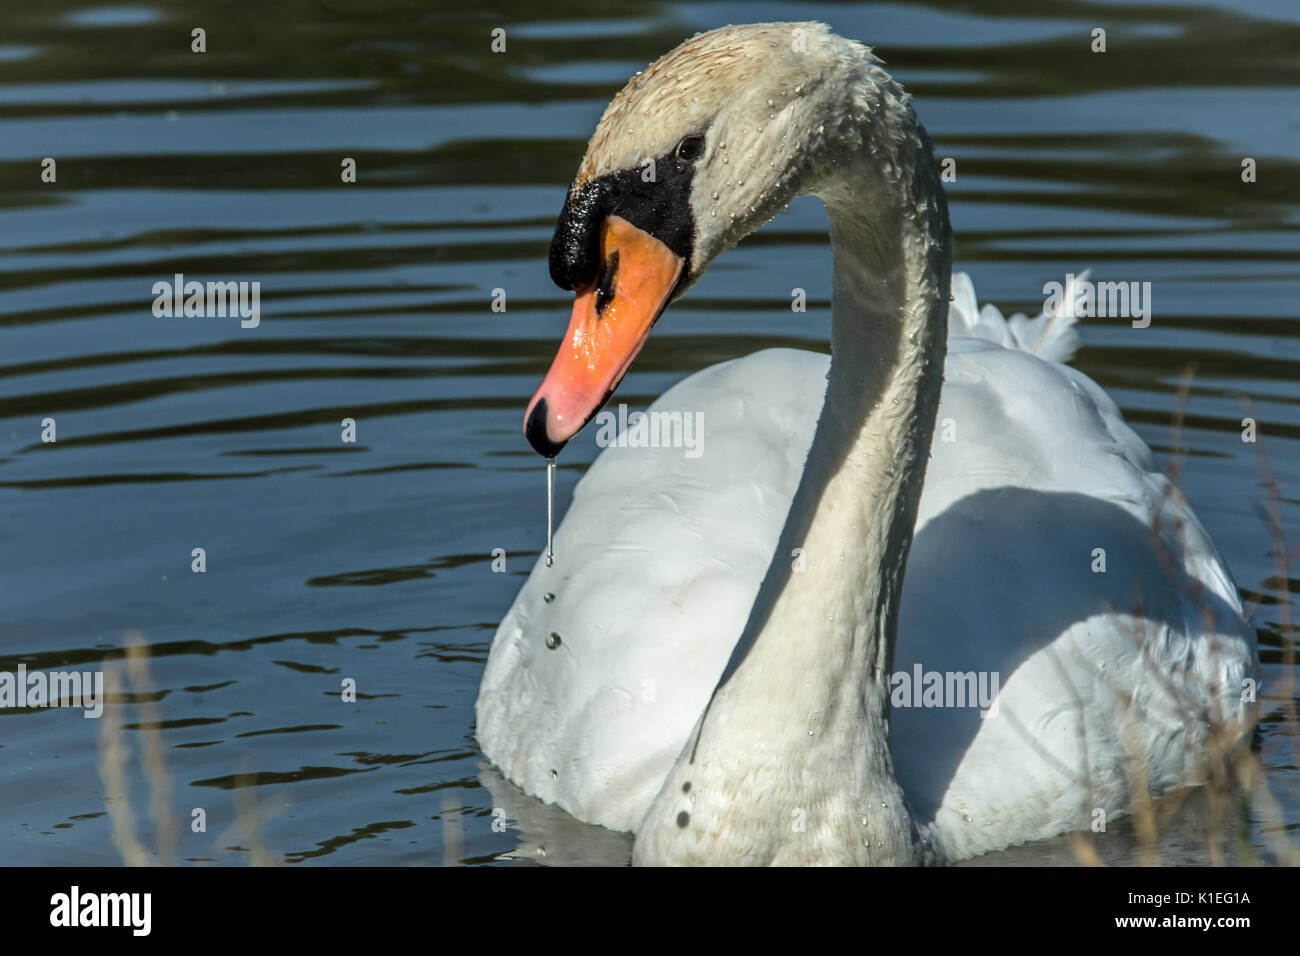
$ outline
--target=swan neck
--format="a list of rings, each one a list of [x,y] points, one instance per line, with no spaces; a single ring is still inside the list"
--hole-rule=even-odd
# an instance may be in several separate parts
[[[950,244],[946,206],[928,139],[903,100],[907,136],[884,137],[899,151],[887,157],[864,147],[821,167],[830,171],[809,190],[823,199],[829,216],[833,258],[832,357],[823,411],[779,543],[746,625],[708,708],[640,830],[636,854],[642,862],[685,862],[706,834],[708,845],[762,846],[753,862],[915,863],[936,858],[912,817],[894,773],[888,738],[888,685],[902,584],[941,390],[947,326]],[[742,808],[737,800],[714,804],[716,792],[741,791],[758,802]]]
[[[940,396],[946,346],[951,250],[945,198],[936,178],[929,143],[918,126],[920,135],[912,175],[899,182],[888,178],[873,164],[850,165],[819,192],[828,210],[833,255],[831,361],[824,407],[786,529],[788,534],[805,525],[805,539],[827,550],[811,575],[791,580],[785,590],[824,590],[826,606],[848,616],[839,626],[828,616],[820,623],[821,641],[844,665],[840,689],[849,695],[864,687],[871,712],[880,714],[880,725],[871,727],[864,745],[888,751],[888,683],[896,637],[898,607]],[[846,629],[859,635],[845,642]]]

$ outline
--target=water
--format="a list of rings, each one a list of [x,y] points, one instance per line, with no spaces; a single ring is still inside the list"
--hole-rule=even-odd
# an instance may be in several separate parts
[[[1154,322],[1142,331],[1108,319],[1085,322],[1077,365],[1100,382],[1166,461],[1183,370],[1195,366],[1182,436],[1188,452],[1180,479],[1245,591],[1264,596],[1255,620],[1264,654],[1262,759],[1281,825],[1255,806],[1242,825],[1241,844],[1265,856],[1273,838],[1300,828],[1296,744],[1280,722],[1288,679],[1282,622],[1300,582],[1274,569],[1258,452],[1267,452],[1292,548],[1299,542],[1300,200],[1297,190],[1300,11],[1287,0],[1177,4],[1002,5],[1003,15],[974,15],[963,5],[612,4],[577,20],[559,4],[506,2],[494,16],[412,2],[220,5],[180,2],[95,6],[56,1],[6,10],[0,67],[0,669],[108,669],[125,693],[100,721],[66,710],[0,710],[0,863],[114,864],[133,829],[147,859],[174,818],[179,861],[393,864],[501,861],[514,851],[551,862],[626,862],[628,843],[509,790],[484,767],[473,737],[473,703],[492,632],[545,543],[545,471],[520,432],[522,413],[563,332],[570,304],[547,279],[545,249],[566,188],[605,101],[629,75],[694,31],[739,19],[818,18],[873,44],[914,95],[940,155],[957,158],[958,180],[949,187],[959,264],[1003,310],[1038,310],[1043,284],[1090,266],[1099,279],[1153,282]],[[821,207],[806,199],[718,264],[661,323],[618,398],[642,406],[691,370],[772,345],[826,348],[829,256]],[[261,321],[154,317],[152,286],[179,273],[196,280],[260,281]],[[595,448],[589,431],[564,451],[557,476],[557,519]],[[1051,841],[979,861],[1072,863],[1066,841]],[[1193,826],[1161,837],[1166,862],[1207,859]],[[100,747],[125,747],[128,772],[107,786],[98,769]],[[1128,860],[1136,841],[1117,824],[1102,856]],[[130,633],[148,648],[147,674],[123,666]],[[808,289],[809,314],[789,311],[793,286]],[[1257,417],[1261,443],[1241,442],[1245,416]],[[1093,28],[1107,29],[1108,53],[1088,52]],[[190,53],[190,31],[207,28],[207,54]],[[490,53],[492,28],[507,29],[507,52]],[[1257,159],[1258,182],[1241,183],[1242,158]],[[56,159],[57,183],[40,182],[42,158]],[[356,159],[357,183],[340,182],[343,158]],[[58,443],[41,442],[44,418],[54,418]]]

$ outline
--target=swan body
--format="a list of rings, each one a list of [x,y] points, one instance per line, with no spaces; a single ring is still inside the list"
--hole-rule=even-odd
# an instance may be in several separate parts
[[[728,64],[724,113],[746,82],[772,107],[768,135],[745,143],[732,118],[726,140],[771,161],[769,178],[738,204],[751,218],[709,231],[707,175],[691,187],[698,233],[685,281],[798,192],[816,192],[828,207],[835,258],[831,354],[772,349],[699,371],[660,396],[650,411],[703,413],[702,455],[655,447],[606,447],[579,483],[555,539],[555,565],[539,561],[496,633],[479,695],[477,732],[484,753],[524,790],[589,822],[636,833],[636,863],[921,863],[951,861],[1068,831],[1126,811],[1137,782],[1157,793],[1202,782],[1214,742],[1239,738],[1251,720],[1241,689],[1257,658],[1230,575],[1197,519],[1104,391],[1065,362],[1076,344],[1071,307],[1031,320],[978,309],[968,277],[950,274],[946,213],[926,140],[903,94],[865,49],[813,23],[727,28],[697,37],[638,77],[605,114],[583,166],[590,177],[628,164],[626,115],[635,115],[642,86],[662,99],[707,65]],[[992,699],[930,707],[911,681],[929,673],[986,677]],[[781,125],[780,95],[812,88],[819,130],[794,98]],[[813,54],[782,56],[791,30],[801,30]],[[737,161],[724,175],[733,184],[750,168]],[[665,140],[701,125],[687,116]]]

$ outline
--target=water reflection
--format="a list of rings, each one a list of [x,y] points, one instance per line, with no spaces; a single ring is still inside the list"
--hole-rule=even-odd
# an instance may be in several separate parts
[[[144,853],[159,846],[149,754],[162,752],[181,861],[229,863],[627,862],[629,842],[529,800],[483,765],[473,740],[473,704],[491,633],[544,543],[544,472],[519,432],[520,416],[564,326],[569,307],[546,276],[545,250],[565,190],[603,105],[625,78],[699,28],[790,15],[783,4],[600,4],[574,9],[510,0],[487,13],[399,0],[224,5],[196,2],[94,6],[54,0],[9,21],[0,51],[0,493],[0,670],[102,667],[121,676],[113,717]],[[1146,331],[1089,321],[1077,365],[1102,384],[1157,451],[1172,450],[1171,420],[1185,367],[1197,367],[1182,434],[1185,487],[1245,591],[1257,591],[1266,685],[1260,754],[1287,821],[1300,819],[1296,745],[1281,715],[1295,688],[1283,612],[1297,619],[1295,574],[1276,572],[1259,509],[1266,504],[1255,447],[1241,443],[1244,392],[1282,489],[1281,516],[1295,541],[1300,502],[1288,489],[1300,460],[1297,201],[1300,17],[1291,3],[1005,5],[983,16],[949,0],[921,5],[812,3],[799,11],[874,44],[913,94],[940,153],[959,160],[950,193],[959,263],[1003,310],[1038,311],[1042,284],[1089,266],[1099,278],[1152,281],[1156,317]],[[821,207],[806,199],[722,261],[662,322],[619,397],[643,405],[689,371],[770,346],[825,349],[829,262]],[[120,863],[98,764],[101,729],[75,712],[1,710],[0,777],[15,783],[0,817],[0,860],[24,863]],[[150,286],[178,272],[200,280],[261,281],[263,323],[246,331],[233,319],[155,319]],[[568,448],[557,475],[558,513],[596,450],[589,435]],[[130,685],[123,636],[138,629],[147,645],[150,686]],[[1073,862],[1067,843],[1052,841],[980,862]],[[1194,818],[1162,847],[1166,860],[1204,860]],[[1126,860],[1134,848],[1121,826],[1102,856]],[[1269,824],[1256,813],[1248,842],[1267,853]],[[1104,62],[1087,49],[1095,25],[1109,30]],[[790,315],[790,287],[808,289],[809,314]],[[508,52],[490,53],[489,30],[505,26]],[[208,53],[189,52],[193,27],[208,29]],[[1258,160],[1258,182],[1240,182],[1242,157]],[[343,158],[357,160],[357,183],[340,181]],[[57,182],[40,182],[43,158],[57,160]],[[490,311],[495,288],[507,290],[507,312]],[[491,572],[493,549],[506,552],[506,573]],[[57,442],[42,441],[43,419],[57,422]],[[204,548],[207,571],[191,571],[193,549]],[[206,812],[206,832],[189,829],[195,809]],[[343,419],[356,422],[355,442],[341,440]]]

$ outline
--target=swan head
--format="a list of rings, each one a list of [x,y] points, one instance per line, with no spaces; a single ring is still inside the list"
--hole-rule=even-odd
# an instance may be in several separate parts
[[[632,78],[607,107],[570,189],[552,241],[549,263],[552,280],[577,294],[568,332],[549,372],[528,406],[523,431],[536,451],[551,458],[597,413],[629,368],[665,307],[694,283],[718,255],[775,216],[797,195],[815,190],[814,173],[837,164],[836,150],[861,149],[863,140],[852,97],[907,99],[864,45],[837,36],[821,23],[771,23],[728,27],[694,36]]]

